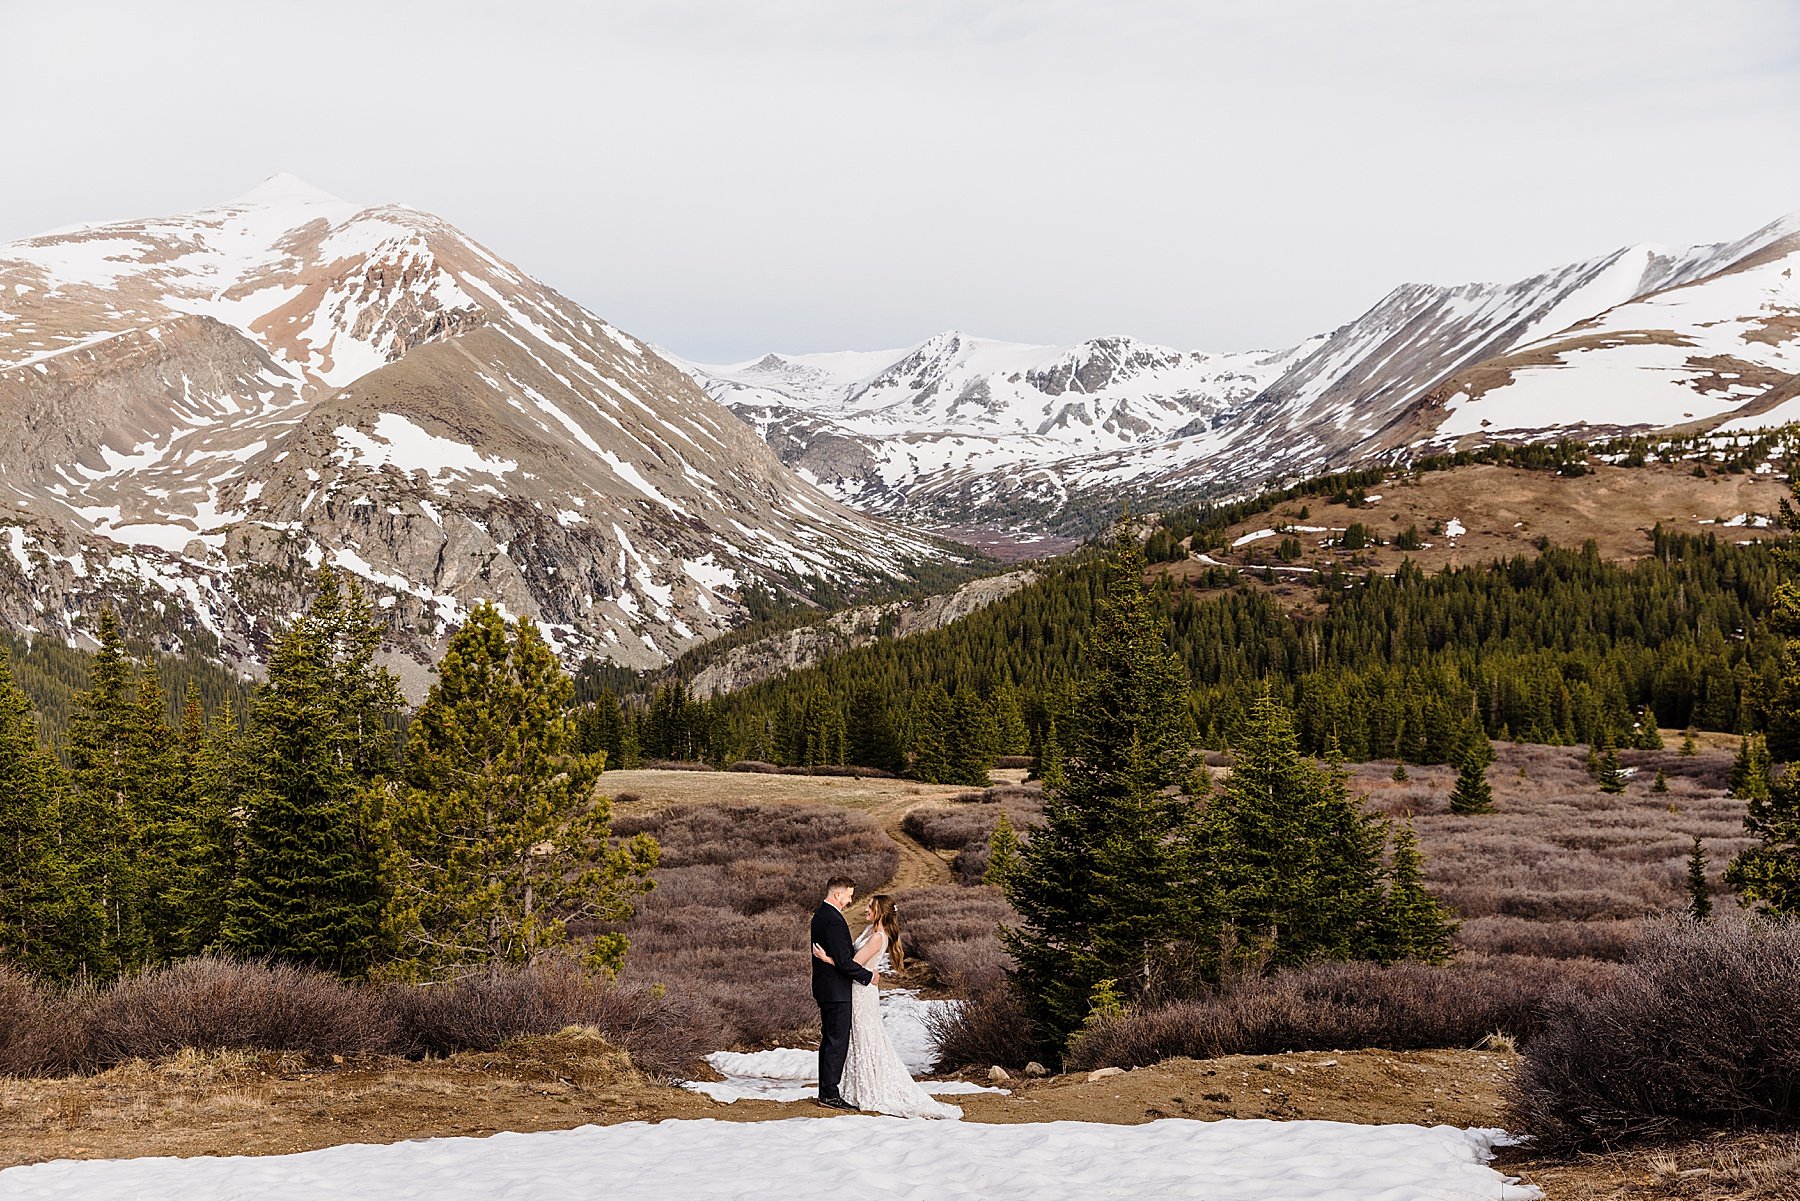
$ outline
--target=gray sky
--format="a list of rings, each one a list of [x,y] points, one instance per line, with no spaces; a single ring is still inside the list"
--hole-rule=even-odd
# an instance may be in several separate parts
[[[723,361],[763,352],[905,346],[943,328],[1040,343],[1122,332],[1194,350],[1282,347],[1353,317],[1398,282],[1513,278],[1632,242],[1726,241],[1800,206],[1800,7],[1791,0],[1081,0],[662,0],[622,3],[361,0],[357,3],[0,3],[7,63],[1,77],[0,241],[75,222],[172,212],[227,200],[282,169],[350,200],[403,202],[434,211],[622,327],[696,359]]]

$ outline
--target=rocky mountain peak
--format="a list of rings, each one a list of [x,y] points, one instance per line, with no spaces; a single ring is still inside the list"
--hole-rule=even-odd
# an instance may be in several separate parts
[[[232,204],[174,216],[81,228],[0,247],[0,540],[0,573],[9,583],[0,618],[18,627],[71,638],[104,596],[170,646],[199,647],[253,663],[269,632],[300,606],[309,570],[328,561],[359,577],[391,615],[399,644],[422,663],[477,598],[538,619],[564,652],[649,665],[733,624],[749,583],[794,591],[896,576],[940,547],[842,507],[782,466],[765,444],[653,351],[428,213],[393,206],[357,207],[279,175]]]

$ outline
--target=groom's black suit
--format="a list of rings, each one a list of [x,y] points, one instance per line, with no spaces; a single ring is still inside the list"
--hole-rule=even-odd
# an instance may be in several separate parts
[[[855,962],[855,954],[847,923],[841,911],[828,901],[820,903],[812,918],[810,928],[811,942],[823,948],[834,962],[828,964],[812,956],[812,993],[820,1008],[821,1036],[819,1051],[819,1096],[821,1100],[837,1098],[850,1038],[852,983],[869,984],[873,977],[868,970]]]

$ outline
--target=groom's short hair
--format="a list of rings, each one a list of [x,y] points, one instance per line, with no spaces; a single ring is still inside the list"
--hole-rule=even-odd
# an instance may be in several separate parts
[[[848,876],[840,875],[835,875],[828,881],[826,890],[827,894],[843,888],[854,888],[854,880]]]

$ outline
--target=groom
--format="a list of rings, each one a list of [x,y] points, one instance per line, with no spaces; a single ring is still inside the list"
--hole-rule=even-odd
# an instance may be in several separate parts
[[[844,876],[835,876],[828,881],[826,897],[814,913],[810,926],[811,942],[824,949],[831,963],[812,956],[812,993],[820,1008],[821,1039],[819,1049],[819,1104],[833,1109],[854,1110],[838,1093],[848,1049],[851,1027],[851,982],[867,984],[873,979],[870,972],[855,961],[851,937],[843,912],[854,897],[854,881]]]

